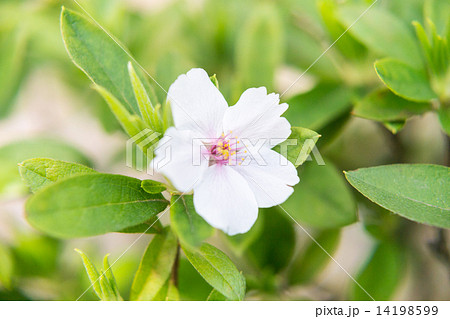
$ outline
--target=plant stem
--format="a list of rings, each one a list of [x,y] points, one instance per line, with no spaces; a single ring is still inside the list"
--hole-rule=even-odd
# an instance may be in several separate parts
[[[177,251],[175,259],[172,270],[172,278],[171,278],[174,285],[178,288],[178,273],[179,267],[180,249],[180,245],[178,242],[177,247]]]

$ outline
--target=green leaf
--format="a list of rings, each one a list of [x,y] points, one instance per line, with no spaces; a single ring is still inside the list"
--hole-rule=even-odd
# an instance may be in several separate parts
[[[117,232],[121,233],[133,234],[138,233],[155,234],[163,232],[162,231],[163,227],[161,223],[157,217],[155,217],[151,219],[150,220],[138,225],[125,228]]]
[[[376,246],[368,262],[363,268],[355,279],[376,301],[387,301],[393,296],[404,273],[404,265],[405,267],[404,255],[401,248],[396,243],[388,242],[383,242]],[[372,300],[360,287],[355,284],[352,284],[351,293],[351,300]],[[382,279],[381,281],[380,274],[382,274]]]
[[[193,202],[193,195],[173,195],[171,199],[170,214],[171,226],[173,230],[183,244],[197,247],[206,239],[211,236],[214,230],[195,210]]]
[[[305,128],[297,127],[291,127],[292,132],[288,139],[273,148],[277,152],[284,156],[297,167],[302,164],[307,160],[310,153],[314,148],[316,143],[320,136],[319,134],[311,130]]]
[[[344,173],[350,184],[365,196],[382,207],[413,221],[419,222],[445,228],[450,228],[450,200],[448,194],[450,194],[450,169],[444,166],[423,164],[397,164],[360,169]]]
[[[211,291],[212,287],[204,280],[196,270],[190,263],[186,258],[180,258],[179,262],[178,273],[178,287],[181,299],[184,300],[192,300],[197,301],[202,300],[206,300]]]
[[[207,301],[227,301],[227,298],[215,289],[214,288],[208,296]]]
[[[20,27],[15,30],[0,30],[0,68],[1,72],[0,81],[0,118],[1,118],[7,115],[11,109],[21,84],[24,79],[25,59],[25,55],[27,51],[28,34],[23,27]]]
[[[308,163],[300,173],[300,183],[295,186],[293,194],[282,206],[297,222],[322,229],[340,227],[351,224],[357,221],[356,204],[352,195],[342,175],[331,162],[325,161],[325,165],[318,165],[315,163]]]
[[[441,105],[440,110],[439,108],[438,113],[439,119],[441,126],[446,133],[446,134],[450,136],[450,106]]]
[[[361,58],[365,54],[367,53],[367,49],[358,42],[352,37],[350,33],[346,32],[346,28],[340,23],[337,17],[337,5],[336,1],[332,0],[318,0],[318,8],[320,13],[322,17],[323,22],[328,30],[332,37],[332,41],[339,39],[335,44],[339,51],[343,53],[347,57],[351,59]]]
[[[379,88],[368,95],[362,100],[356,104],[353,111],[353,115],[360,117],[383,122],[389,122],[405,120],[414,115],[421,114],[432,109],[430,103],[417,103],[403,99],[394,94],[386,88]]]
[[[89,259],[86,254],[84,254],[81,250],[77,249],[74,250],[81,256],[85,268],[95,293],[102,301],[103,299],[103,294],[101,285],[99,279],[100,275],[97,269]]]
[[[406,123],[406,120],[400,120],[396,121],[391,121],[383,122],[383,124],[392,134],[396,134],[401,130],[402,130]]]
[[[260,270],[267,271],[271,273],[278,273],[287,266],[293,255],[296,241],[295,229],[291,220],[284,212],[274,208],[262,209],[259,214],[258,219],[262,219],[262,230],[259,234],[259,236],[248,248],[245,252],[245,256],[257,266]]]
[[[79,248],[74,250],[79,253],[81,257],[90,281],[95,293],[101,300],[106,301],[118,301],[123,300],[119,293],[115,279],[108,261],[108,254],[104,258],[104,266],[105,270],[98,271],[94,264],[90,261],[86,254],[84,254]]]
[[[25,183],[31,190],[34,193],[40,189],[45,187],[57,181],[73,176],[93,173],[97,172],[86,166],[79,164],[45,158],[33,158],[25,161],[19,164],[19,171],[21,176]]]
[[[450,8],[450,3],[445,0],[425,0],[424,7],[424,15],[426,19],[430,19],[435,24],[438,34],[446,34],[446,32],[450,32],[450,20],[449,16]]]
[[[294,285],[297,284],[306,284],[312,281],[325,267],[331,259],[329,257],[323,250],[323,249],[331,255],[335,252],[338,246],[340,237],[340,229],[332,229],[320,232],[319,234],[314,236],[316,240],[324,249],[320,248],[318,244],[313,241],[309,243],[304,252],[299,255],[294,261],[289,270],[289,282]]]
[[[128,227],[138,225],[150,219],[167,207],[167,202],[161,194],[149,194],[142,190],[140,180],[125,176],[99,173],[97,174],[79,175],[59,181],[39,191],[27,201],[26,206],[27,218],[31,225],[55,237],[67,238],[91,236],[118,231]]]
[[[137,74],[131,62],[128,62],[128,68],[129,74],[132,85],[137,103],[139,107],[140,113],[144,120],[150,127],[153,131],[158,132],[162,132],[161,124],[158,113],[155,109],[145,88],[143,84]]]
[[[7,145],[0,147],[0,195],[9,195],[24,194],[28,192],[28,188],[24,184],[21,179],[17,165],[19,163],[30,158],[45,157],[58,159],[71,162],[75,162],[91,166],[90,160],[82,153],[70,145],[58,140],[39,138],[17,141]]]
[[[355,24],[355,22],[367,8],[367,6],[352,5],[350,6],[342,6],[339,11],[338,15],[347,28],[350,27],[348,31],[351,34],[362,43],[372,50],[384,57],[389,57],[397,59],[407,64],[417,67],[422,66],[422,60],[417,42],[415,40],[414,35],[405,23],[389,12],[380,8],[374,7],[370,8]]]
[[[131,58],[124,49],[120,45],[101,29],[76,12],[63,8],[61,14],[61,29],[62,35],[66,49],[75,65],[81,69],[94,83],[104,88],[114,96],[132,114],[139,114],[139,107],[136,101],[131,83],[129,77],[127,66],[128,62]],[[144,81],[143,76],[140,80]]]
[[[176,258],[178,246],[176,238],[168,227],[163,233],[155,235],[148,247],[142,259],[135,277],[133,283],[130,296],[130,300],[148,300],[146,301],[154,300],[159,294],[166,295],[162,292],[160,293],[160,289],[168,289],[165,286],[172,272],[172,268]]]
[[[182,246],[184,252],[190,262],[203,278],[214,288],[230,300],[243,300],[245,296],[245,280],[243,276],[229,258],[222,252],[210,244],[204,243],[199,250],[192,250],[186,246]]]
[[[166,190],[167,188],[167,186],[163,183],[157,181],[151,180],[143,180],[141,184],[141,186],[144,190],[145,191],[150,194],[157,194],[162,192]]]
[[[9,248],[0,242],[0,282],[4,287],[8,289],[12,288],[12,279],[14,271],[14,261],[13,256]]]
[[[282,26],[277,8],[271,5],[266,4],[255,7],[250,13],[250,17],[246,20],[244,25],[240,31],[237,41],[235,55],[240,85],[239,92],[246,88],[263,86],[267,87],[270,92],[273,88],[273,84],[275,69],[281,63],[282,57]]]
[[[426,102],[438,97],[433,91],[430,86],[429,80],[425,72],[425,71],[411,67],[404,63],[393,59],[384,59],[375,62],[375,70],[380,78],[388,88],[396,94],[406,99],[419,102]]]
[[[107,103],[111,110],[122,127],[129,136],[134,136],[138,134],[142,130],[145,128],[145,124],[135,117],[132,116],[119,100],[114,97],[111,93],[101,86],[95,85],[94,88],[104,99]]]
[[[347,88],[331,84],[319,84],[309,92],[297,95],[288,100],[289,108],[284,114],[286,118],[297,125],[319,131],[328,124],[345,113],[350,110],[351,106],[352,91]]]
[[[40,277],[44,277],[48,278],[52,276],[57,272],[60,265],[60,260],[62,249],[62,243],[54,238],[49,237],[27,232],[28,233],[19,233],[15,235],[11,250],[14,256],[15,266],[14,272],[17,273],[19,278]]]
[[[103,266],[106,277],[104,275],[102,279],[105,278],[107,279],[112,290],[114,297],[115,295],[116,300],[122,300],[122,298],[119,291],[116,280],[113,274],[111,265],[110,264],[108,259],[109,255],[108,253],[104,258],[103,262]]]

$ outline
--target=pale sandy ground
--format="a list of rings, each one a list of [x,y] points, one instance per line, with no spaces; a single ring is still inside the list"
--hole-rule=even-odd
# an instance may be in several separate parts
[[[118,151],[124,148],[126,139],[121,133],[107,134],[81,103],[80,99],[59,81],[57,74],[49,69],[40,69],[33,73],[19,97],[13,114],[5,121],[0,122],[0,146],[15,140],[38,136],[52,136],[61,138],[77,147],[93,159],[99,171],[119,173],[144,178],[149,178],[126,167],[124,163],[113,168],[107,165]],[[352,275],[356,273],[361,263],[368,255],[373,244],[368,236],[364,233],[360,223],[344,228],[342,240],[335,258],[342,267]],[[301,295],[322,298],[332,298],[348,286],[351,280],[337,264],[331,262],[319,280],[319,285],[289,292],[288,295],[295,296]],[[449,299],[448,284],[441,284],[446,276],[446,270],[439,263],[431,262],[427,267],[427,272],[436,273],[433,277],[426,279],[432,281],[433,291],[421,291],[411,287],[409,279],[405,279],[395,299]],[[111,253],[111,261],[120,256],[135,240],[137,235],[110,234],[93,238],[68,241],[68,249],[95,246],[99,248],[101,254]],[[11,239],[10,225],[14,224],[20,228],[33,231],[24,219],[23,210],[24,198],[0,202],[0,239]],[[300,73],[290,68],[281,68],[277,74],[277,90],[282,93]],[[157,10],[165,5],[164,1],[129,0],[136,5],[147,7],[151,10]],[[290,94],[311,88],[312,80],[305,76],[305,79],[297,83]],[[143,237],[126,254],[141,253],[148,241],[148,236]],[[430,228],[417,234],[420,242],[425,243],[433,238],[434,234]],[[78,257],[73,253],[70,258],[78,262]],[[379,280],[383,280],[383,274],[379,273]],[[424,247],[424,254],[430,254]],[[202,1],[194,1],[198,6]],[[419,119],[418,126],[422,125]]]

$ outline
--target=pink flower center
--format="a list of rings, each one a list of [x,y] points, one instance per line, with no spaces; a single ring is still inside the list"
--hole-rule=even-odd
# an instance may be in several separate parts
[[[221,136],[210,143],[207,147],[207,151],[209,158],[209,166],[216,164],[223,165],[236,165],[238,162],[238,156],[240,151],[243,150],[243,147],[238,147],[240,142],[237,137],[231,137],[231,131],[227,134],[221,134]]]

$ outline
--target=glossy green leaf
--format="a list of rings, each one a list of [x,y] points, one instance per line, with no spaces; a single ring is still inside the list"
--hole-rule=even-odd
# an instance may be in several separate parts
[[[291,127],[292,132],[288,139],[273,148],[274,150],[278,152],[285,157],[297,167],[302,164],[307,160],[310,153],[314,148],[316,143],[321,135],[311,130],[305,128],[297,127]]]
[[[170,214],[171,227],[180,240],[185,245],[189,245],[195,247],[199,246],[204,240],[211,236],[214,230],[195,210],[193,202],[193,195],[173,195],[171,199]]]
[[[384,122],[389,122],[405,120],[414,115],[421,114],[432,109],[430,103],[418,103],[400,98],[387,89],[383,88],[374,91],[368,95],[362,100],[356,104],[352,113],[356,116],[373,120]]]
[[[262,209],[259,214],[258,219],[262,219],[262,229],[257,239],[249,246],[244,255],[259,269],[265,271],[272,273],[278,273],[287,266],[293,255],[295,246],[296,238],[294,225],[288,215],[284,212],[274,208]]]
[[[448,195],[450,192],[450,168],[442,166],[423,164],[397,164],[360,169],[344,173],[349,183],[365,196],[382,207],[411,220],[435,226],[446,228],[450,228],[450,199]]]
[[[25,161],[19,164],[19,171],[24,182],[31,190],[34,193],[40,189],[45,187],[57,181],[73,176],[93,173],[97,172],[86,166],[79,164],[45,158],[33,158]]]
[[[168,203],[161,194],[149,194],[142,190],[140,180],[126,176],[97,173],[99,174],[80,175],[59,181],[39,191],[27,201],[26,206],[27,218],[31,225],[53,236],[65,238],[92,236],[121,230],[128,227],[138,225],[148,220],[166,208]]]
[[[385,301],[390,300],[396,290],[401,279],[405,272],[404,268],[405,266],[404,253],[396,243],[389,242],[381,243],[376,246],[371,257],[355,279],[371,296],[368,296],[360,287],[353,283],[351,289],[351,300],[373,300],[369,297],[372,296],[376,301]],[[382,278],[380,278],[380,274],[382,274]]]
[[[281,63],[282,55],[282,26],[277,8],[271,5],[264,4],[254,8],[239,34],[237,41],[236,50],[235,54],[238,73],[241,85],[239,89],[240,93],[244,89],[252,87],[266,86],[270,92],[273,88],[274,75],[276,67]]]
[[[193,250],[185,246],[182,247],[189,261],[204,279],[214,288],[230,300],[243,300],[245,296],[245,280],[243,276],[229,258],[221,251],[210,244],[204,243],[199,250]]]
[[[0,195],[9,195],[24,194],[29,191],[21,180],[17,164],[29,158],[44,157],[52,158],[71,162],[75,162],[86,165],[91,165],[90,160],[81,152],[72,146],[57,140],[41,138],[35,138],[33,139],[17,141],[10,144],[0,147]]]
[[[143,180],[141,184],[141,186],[144,190],[145,191],[150,194],[155,194],[160,193],[166,190],[167,188],[168,187],[164,184],[160,182],[152,180]]]
[[[357,222],[356,204],[348,186],[346,185],[344,177],[342,175],[331,162],[325,161],[325,165],[319,165],[314,162],[308,163],[300,173],[300,183],[295,186],[293,195],[281,206],[299,223],[319,228],[333,228],[340,227]]]
[[[340,229],[332,229],[320,232],[318,235],[314,235],[315,240],[319,243],[322,248],[316,243],[314,241],[310,241],[304,252],[297,257],[289,269],[289,282],[292,284],[306,284],[312,281],[325,267],[331,259],[327,254],[333,255],[338,246],[340,237]]]
[[[289,107],[284,116],[291,121],[290,122],[300,126],[308,128],[322,132],[319,130],[346,112],[350,110],[351,106],[352,91],[347,88],[331,84],[320,84],[307,93],[297,95],[288,100]]]
[[[178,246],[176,238],[169,228],[162,233],[155,236],[150,243],[142,259],[135,277],[133,283],[130,296],[130,300],[146,300],[148,301],[153,300],[159,296],[166,295],[161,289],[168,289],[167,282],[172,272],[172,268],[176,257]]]
[[[12,282],[14,271],[14,261],[13,256],[9,248],[0,242],[0,284],[9,289],[12,287]]]
[[[131,58],[118,43],[118,41],[113,39],[96,25],[92,23],[81,15],[63,7],[61,14],[61,27],[62,35],[66,49],[74,63],[78,67],[96,84],[103,87],[124,105],[131,114],[139,114],[139,110],[129,78],[127,66],[128,62]]]
[[[353,26],[347,31],[365,45],[382,56],[398,59],[403,62],[416,67],[422,66],[422,61],[419,48],[413,34],[406,24],[398,18],[387,11],[377,7],[372,7],[362,16],[360,15],[367,10],[368,6],[351,5],[349,6],[342,6],[339,11],[338,15],[347,28]],[[359,20],[355,23],[359,16]]]
[[[406,99],[421,102],[429,101],[437,97],[430,86],[429,80],[425,72],[422,70],[411,67],[406,64],[396,60],[390,59],[385,59],[375,62],[375,70],[380,78],[388,88],[396,94]]]

